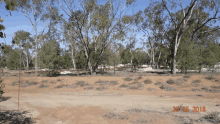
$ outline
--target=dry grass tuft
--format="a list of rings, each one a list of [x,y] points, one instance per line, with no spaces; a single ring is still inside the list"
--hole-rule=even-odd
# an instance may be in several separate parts
[[[148,79],[143,82],[146,84],[151,84],[153,82],[149,79]]]
[[[105,114],[104,117],[110,119],[117,119],[124,120],[129,118],[126,116],[121,115],[114,113],[110,112],[110,113]]]

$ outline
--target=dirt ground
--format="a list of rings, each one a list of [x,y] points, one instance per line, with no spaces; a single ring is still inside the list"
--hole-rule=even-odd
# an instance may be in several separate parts
[[[206,116],[213,112],[220,112],[220,76],[217,76],[213,79],[206,79],[207,76],[201,75],[194,75],[189,77],[177,76],[128,76],[133,79],[130,81],[126,81],[125,77],[99,76],[77,77],[72,77],[68,76],[62,77],[21,77],[19,104],[20,111],[29,111],[25,115],[36,119],[36,124],[137,124],[143,123],[154,124],[175,124],[220,123],[220,116],[210,117]],[[18,110],[18,81],[18,77],[5,77],[4,80],[5,87],[3,96],[10,97],[9,99],[0,103],[1,110]],[[194,107],[202,107],[198,112],[194,112]],[[180,108],[179,112],[173,112],[175,106]],[[183,113],[183,108],[187,108],[190,110]],[[171,83],[167,82],[170,79],[172,79]]]

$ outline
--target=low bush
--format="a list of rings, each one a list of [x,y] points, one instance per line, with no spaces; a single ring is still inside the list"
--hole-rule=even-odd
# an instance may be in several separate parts
[[[200,83],[202,81],[200,80],[193,80],[192,83]]]
[[[219,115],[220,113],[218,112],[214,112],[210,113],[204,116],[203,118],[207,120],[209,122],[214,123],[218,124],[216,123],[220,123],[220,119]]]
[[[148,79],[143,82],[146,84],[151,84],[153,82],[149,79]]]
[[[163,83],[160,87],[160,89],[162,89],[166,91],[177,91],[177,89],[164,84]]]
[[[48,88],[49,86],[44,84],[40,84],[39,88]]]
[[[175,81],[173,79],[169,79],[167,82],[167,84],[175,84]]]
[[[79,81],[75,84],[80,86],[81,86],[81,87],[89,85],[89,84],[84,81]]]
[[[122,119],[120,120],[128,119],[128,117],[126,116],[120,115],[113,113],[110,112],[110,113],[105,114],[104,117],[110,119]]]
[[[123,81],[132,81],[134,79],[127,77],[123,79],[125,80]]]

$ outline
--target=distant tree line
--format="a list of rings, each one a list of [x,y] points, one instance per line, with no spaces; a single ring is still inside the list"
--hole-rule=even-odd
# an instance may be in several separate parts
[[[211,67],[220,61],[220,33],[220,29],[218,24],[220,19],[219,12],[220,1],[216,0],[191,0],[184,8],[182,2],[178,0],[171,1],[165,0],[152,1],[147,8],[143,11],[132,12],[132,14],[126,14],[127,10],[135,10],[131,8],[136,4],[136,0],[108,0],[100,4],[100,0],[83,0],[67,2],[60,0],[12,0],[3,0],[6,9],[19,12],[25,16],[31,23],[35,33],[32,34],[23,30],[16,31],[12,40],[12,45],[1,43],[0,56],[0,67],[7,67],[10,69],[18,69],[21,60],[22,69],[35,68],[64,69],[72,68],[79,69],[88,69],[91,74],[96,71],[99,65],[114,65],[131,63],[133,68],[143,64],[149,64],[156,67],[169,66],[175,75],[176,69],[180,69],[184,73],[191,69],[196,69],[201,70],[202,67],[207,66]],[[2,31],[6,28],[0,24],[0,38],[7,37]],[[46,24],[43,30],[39,31],[38,26],[39,23]],[[61,42],[67,48],[60,48]],[[139,48],[135,47],[138,43],[143,45]],[[75,3],[79,3],[80,7],[77,9]],[[1,17],[0,22],[4,22]],[[62,15],[59,10],[63,11]]]

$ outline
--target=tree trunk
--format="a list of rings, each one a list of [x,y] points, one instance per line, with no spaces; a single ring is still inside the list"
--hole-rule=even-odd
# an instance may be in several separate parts
[[[130,47],[131,59],[131,67],[133,73],[133,55]]]
[[[115,75],[115,57],[114,59],[114,77]]]
[[[91,65],[89,56],[85,47],[85,53],[87,60],[89,70],[91,75],[92,75],[92,66]]]
[[[22,61],[23,65],[25,68],[25,63],[23,58]]]
[[[152,53],[152,57],[153,67],[155,65],[154,56],[154,49],[153,47]]]
[[[157,69],[159,66],[159,61],[161,54],[161,52],[160,52],[157,63]]]
[[[37,76],[37,70],[38,66],[37,63],[38,65],[37,61],[38,57],[37,58],[38,50],[38,40],[37,33],[36,20],[35,23],[35,38],[36,42],[35,51],[35,76]]]
[[[173,56],[173,60],[172,64],[173,68],[172,67],[173,71],[172,69],[172,74],[176,74],[176,58],[177,48],[177,44],[175,43],[174,53]]]
[[[29,67],[29,63],[28,56],[26,56],[27,62],[27,70]]]
[[[71,45],[71,57],[74,68],[75,69],[76,69],[75,58],[75,56],[73,54],[73,47]]]

